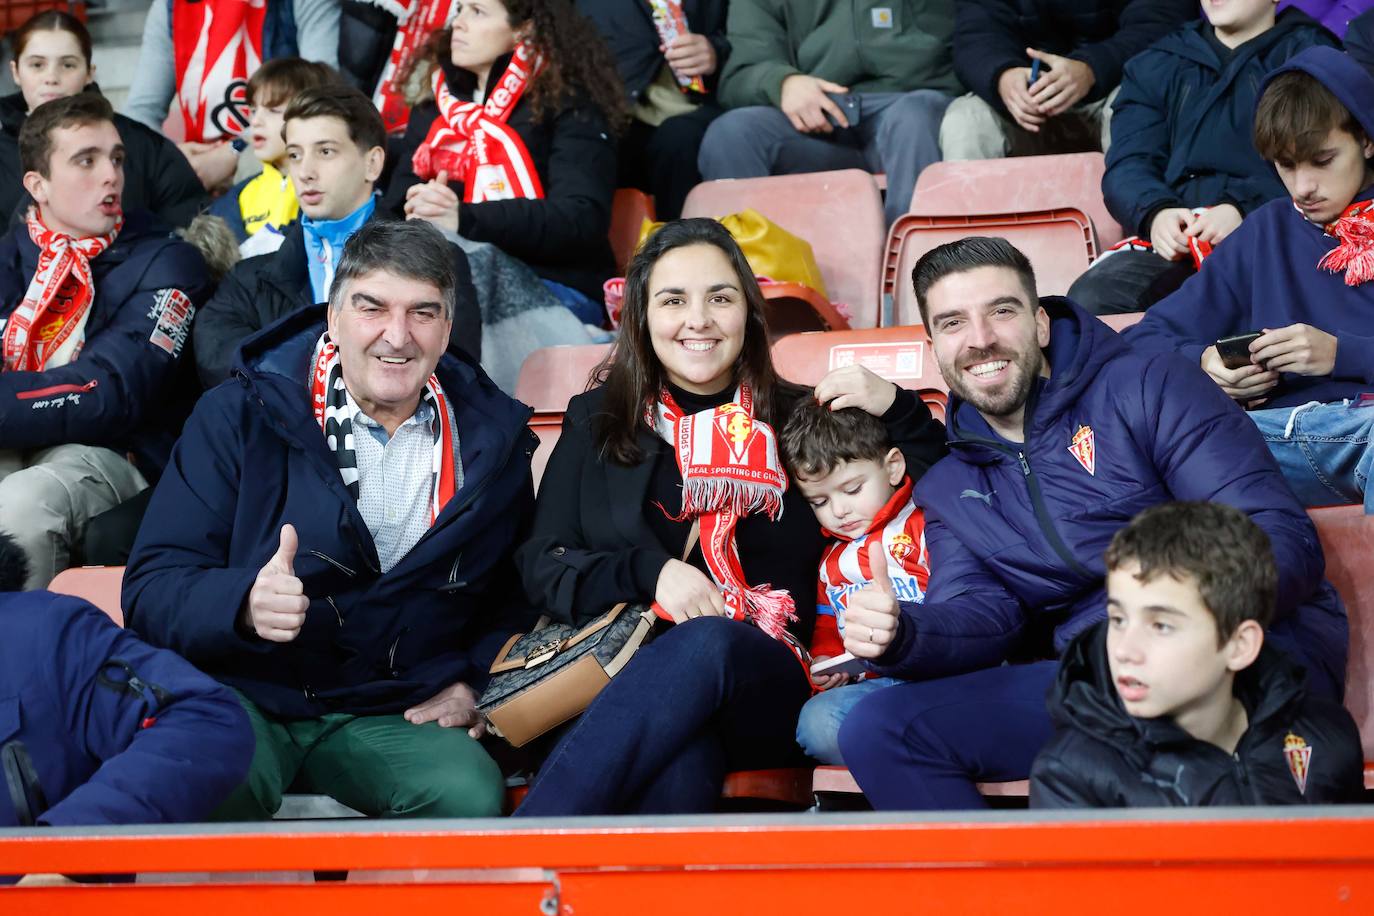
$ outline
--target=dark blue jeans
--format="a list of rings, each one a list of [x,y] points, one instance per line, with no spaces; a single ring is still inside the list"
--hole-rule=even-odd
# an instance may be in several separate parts
[[[851,710],[840,729],[839,743],[842,756],[870,803],[878,810],[974,809],[987,807],[975,783],[1028,779],[1033,759],[1053,734],[1045,697],[1059,667],[1055,661],[1003,666],[942,679],[898,684],[868,695]]]
[[[693,619],[670,628],[641,650],[595,700],[552,751],[515,816],[696,813],[715,811],[725,776],[731,770],[786,766],[801,760],[794,738],[800,708],[811,693],[800,664],[787,648],[749,624],[713,617]]]

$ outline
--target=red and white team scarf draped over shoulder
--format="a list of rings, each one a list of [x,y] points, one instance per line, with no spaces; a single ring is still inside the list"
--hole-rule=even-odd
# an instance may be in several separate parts
[[[436,68],[432,80],[439,113],[426,139],[413,155],[412,164],[415,174],[425,181],[433,180],[440,171],[447,171],[449,180],[464,182],[466,203],[511,199],[543,199],[544,190],[525,144],[517,132],[506,123],[519,100],[543,66],[542,59],[527,42],[519,42],[510,62],[482,104],[460,100],[449,91],[442,70]]]
[[[1374,278],[1374,220],[1370,217],[1374,208],[1374,201],[1362,201],[1349,206],[1341,216],[1324,227],[1324,232],[1338,240],[1338,246],[1323,256],[1317,266],[1333,273],[1344,272],[1344,282],[1348,287],[1358,286]]]
[[[123,217],[118,218],[113,229],[106,235],[78,239],[46,228],[35,207],[29,207],[26,220],[29,236],[39,249],[37,268],[23,299],[6,324],[0,346],[4,371],[41,371],[70,363],[78,355],[84,341],[85,324],[95,294],[90,262],[110,246],[122,228]]]
[[[352,424],[352,416],[337,347],[325,333],[316,344],[311,381],[311,401],[316,421],[320,425],[328,447],[335,458],[345,485],[356,501],[360,495],[360,480]],[[435,521],[456,490],[452,424],[444,393],[436,376],[431,374],[421,394],[421,401],[431,404],[439,429],[433,452],[430,525]]]
[[[675,450],[683,481],[683,506],[678,519],[699,518],[702,553],[713,578],[722,591],[728,615],[737,620],[749,619],[773,639],[784,639],[787,622],[797,619],[794,600],[787,591],[773,589],[768,584],[752,587],[745,581],[734,534],[741,517],[761,511],[772,521],[781,516],[787,481],[779,459],[775,434],[769,425],[754,418],[751,389],[742,384],[732,402],[698,413],[685,415],[667,390],[662,391],[658,402],[647,407],[645,421]]]
[[[267,0],[172,0],[172,27],[177,96],[186,141],[202,142],[241,134],[248,124],[247,81],[261,64],[263,56],[263,31]]]

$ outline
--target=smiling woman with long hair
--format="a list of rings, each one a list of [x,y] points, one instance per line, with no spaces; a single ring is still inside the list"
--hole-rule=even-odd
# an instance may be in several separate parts
[[[639,652],[559,740],[517,814],[528,816],[624,813],[681,813],[713,810],[725,775],[731,769],[786,765],[801,755],[793,740],[799,710],[812,691],[791,643],[808,644],[814,623],[818,564],[825,540],[809,506],[780,469],[773,428],[809,390],[779,380],[771,362],[762,294],[736,242],[715,220],[670,222],[647,240],[628,268],[621,336],[593,388],[571,400],[561,435],[542,479],[531,538],[516,554],[527,592],[551,617],[581,623],[621,602],[656,603],[672,625]],[[916,477],[943,453],[943,429],[910,392],[898,394],[882,417]],[[701,525],[701,542],[682,558],[694,518]],[[696,443],[685,456],[667,444],[683,440]]]

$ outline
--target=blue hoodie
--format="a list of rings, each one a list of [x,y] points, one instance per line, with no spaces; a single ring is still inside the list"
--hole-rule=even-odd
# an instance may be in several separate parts
[[[1142,321],[1124,334],[1142,352],[1179,352],[1196,364],[1207,347],[1224,337],[1305,323],[1337,336],[1338,346],[1332,375],[1316,377],[1284,373],[1267,407],[1293,406],[1312,401],[1330,402],[1357,395],[1374,385],[1374,282],[1347,288],[1342,274],[1317,269],[1317,264],[1338,242],[1300,214],[1289,197],[1270,202],[1252,213],[1180,289],[1151,308]],[[1374,137],[1374,77],[1346,55],[1329,47],[1308,48],[1266,77],[1266,86],[1279,72],[1304,71],[1319,80],[1351,111],[1369,136]],[[1356,201],[1374,198],[1374,186],[1358,193]]]
[[[1019,446],[997,436],[973,406],[954,398],[947,416],[951,454],[929,469],[916,486],[915,501],[925,509],[931,575],[924,605],[903,603],[898,635],[876,670],[910,679],[942,677],[994,666],[1039,644],[1037,638],[1052,630],[1055,651],[1105,615],[1103,555],[1113,535],[1143,509],[1172,500],[1210,500],[1244,510],[1269,536],[1279,567],[1277,614],[1269,639],[1307,667],[1313,691],[1339,697],[1344,679],[1349,630],[1342,603],[1324,577],[1324,557],[1310,518],[1291,494],[1254,424],[1200,369],[1175,356],[1136,354],[1108,327],[1065,299],[1041,299],[1051,318],[1050,379],[1036,382],[1025,410],[1025,443]],[[1093,460],[1080,461],[1069,448],[1083,427],[1092,430]]]

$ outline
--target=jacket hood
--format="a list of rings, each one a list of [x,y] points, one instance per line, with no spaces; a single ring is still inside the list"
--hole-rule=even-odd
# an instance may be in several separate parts
[[[1128,352],[1130,347],[1111,328],[1065,297],[1042,297],[1040,303],[1050,317],[1050,342],[1044,351],[1050,367],[1050,378],[1037,380],[1033,385],[1026,405],[1025,426],[1027,439],[1056,422],[1063,413],[1072,409],[1103,368],[1113,359]],[[986,421],[973,406],[952,395],[948,415],[948,441],[961,458],[981,464],[985,450],[962,449],[957,446],[970,444],[968,439],[987,439],[993,434]]]
[[[1172,54],[1211,67],[1216,67],[1218,63],[1215,51],[1207,36],[1207,31],[1213,27],[1203,18],[1199,18],[1185,25],[1161,39],[1153,46],[1154,50]],[[1279,14],[1273,27],[1235,49],[1235,56],[1248,58],[1264,53],[1294,32],[1305,29],[1322,29],[1321,25],[1304,12],[1297,9],[1286,9]]]
[[[1051,718],[1057,729],[1075,729],[1123,750],[1195,741],[1170,719],[1139,719],[1127,714],[1112,682],[1106,649],[1107,621],[1101,621],[1077,636],[1065,650],[1058,674],[1046,700]],[[1248,711],[1250,729],[1284,713],[1289,706],[1302,701],[1304,678],[1302,669],[1266,641],[1257,660],[1236,676],[1234,690]]]
[[[1257,98],[1257,104],[1272,81],[1280,74],[1295,71],[1307,73],[1332,92],[1352,114],[1364,130],[1367,136],[1374,137],[1374,76],[1346,53],[1331,47],[1311,47],[1294,56],[1285,64],[1266,75]]]

